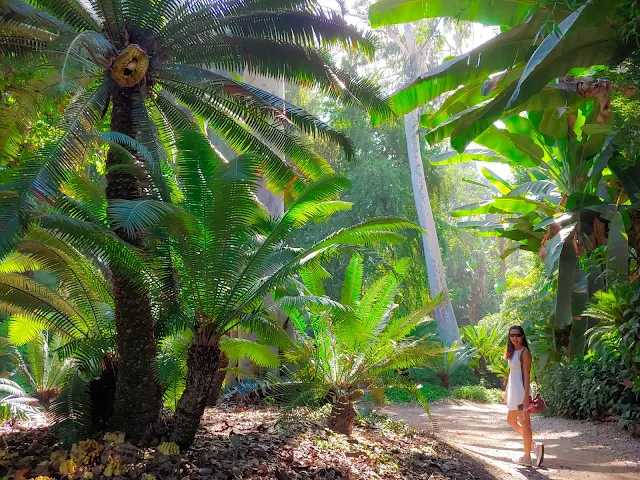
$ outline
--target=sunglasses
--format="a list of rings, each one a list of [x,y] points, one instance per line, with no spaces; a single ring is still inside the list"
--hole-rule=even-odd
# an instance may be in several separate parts
[[[515,334],[509,334],[509,337],[512,338],[519,338],[523,337],[523,334],[519,333]]]

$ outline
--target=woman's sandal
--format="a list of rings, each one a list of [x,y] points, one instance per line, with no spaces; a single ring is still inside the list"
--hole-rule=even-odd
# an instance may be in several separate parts
[[[535,452],[536,460],[535,464],[538,468],[542,463],[544,459],[544,444],[542,443],[536,443],[534,448]]]

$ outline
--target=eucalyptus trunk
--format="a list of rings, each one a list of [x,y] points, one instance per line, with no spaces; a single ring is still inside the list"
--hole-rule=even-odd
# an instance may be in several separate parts
[[[447,284],[433,214],[430,203],[420,148],[419,129],[419,113],[417,110],[405,115],[405,130],[413,191],[419,224],[426,231],[422,236],[430,294],[434,296],[443,291],[447,291]],[[451,342],[461,339],[451,301],[447,301],[435,309],[435,316],[441,340],[450,346]],[[409,54],[407,69],[410,79],[418,74],[419,55],[413,31],[413,27],[409,24],[404,24],[406,44]]]
[[[188,352],[186,386],[178,402],[174,416],[172,439],[183,451],[188,449],[193,443],[199,426],[201,417],[208,403],[219,367],[220,359],[220,352],[218,339],[209,335],[202,330],[196,334]]]
[[[143,437],[149,425],[157,420],[162,404],[161,390],[156,378],[156,344],[154,334],[154,327],[149,294],[145,286],[120,273],[114,268],[112,272],[112,284],[115,306],[116,334],[116,348],[118,356],[118,373],[116,383],[114,413],[110,423],[112,428],[123,430],[131,440],[137,440]],[[139,178],[133,173],[112,168],[119,164],[114,151],[110,150],[107,156],[106,195],[109,202],[120,199],[135,200],[142,198],[143,186]],[[112,96],[111,130],[136,138],[131,102],[141,97],[140,86],[118,89]],[[120,229],[113,230],[120,238],[133,246],[138,247],[142,246],[142,238],[132,237]]]

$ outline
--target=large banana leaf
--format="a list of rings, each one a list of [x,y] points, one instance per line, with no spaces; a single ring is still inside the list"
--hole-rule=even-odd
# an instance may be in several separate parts
[[[609,224],[608,244],[609,254],[609,264],[611,268],[626,275],[629,268],[629,246],[625,226],[623,220],[622,215],[619,211],[614,214],[613,220]]]
[[[554,209],[543,203],[522,197],[509,197],[503,196],[501,197],[494,197],[490,200],[463,206],[451,212],[451,217],[459,217],[475,215],[500,213],[504,214],[515,213],[525,215],[537,210],[550,214],[554,213]]]
[[[574,109],[585,102],[584,97],[557,85],[548,85],[537,94],[532,96],[526,101],[506,111],[501,115],[501,119],[508,116],[515,116],[523,111],[529,112],[546,110],[557,112],[557,110]],[[491,104],[491,99],[501,92],[502,88],[495,90],[482,101],[446,118],[448,112],[440,110],[434,114],[433,124],[428,123],[432,117],[422,119],[426,127],[433,128],[424,137],[431,146],[449,137],[460,128],[467,126],[472,122],[475,114]],[[513,87],[513,82],[507,86]]]
[[[497,120],[504,116],[506,110],[515,108],[527,102],[530,98],[538,93],[550,82],[557,78],[567,74],[572,68],[604,64],[614,64],[623,59],[627,53],[621,41],[619,32],[615,26],[605,22],[601,26],[578,29],[575,33],[563,37],[557,46],[534,68],[520,87],[518,95],[514,96],[517,86],[515,82],[504,90],[485,106],[467,117],[451,134],[451,145],[460,152],[479,135]]]
[[[372,27],[377,28],[385,25],[407,23],[424,18],[453,17],[457,19],[490,25],[497,25],[512,26],[521,23],[530,13],[538,8],[539,2],[532,0],[513,1],[493,0],[382,0],[371,5],[369,12],[369,19]]]
[[[472,50],[465,54],[456,57],[430,70],[390,97],[391,107],[395,116],[403,115],[449,91],[453,90],[466,83],[480,79],[485,80],[490,74],[512,68],[516,65],[527,60],[533,51],[533,39],[540,28],[540,18],[535,18],[524,24],[519,25]],[[372,124],[376,126],[389,119],[376,113],[371,115]]]

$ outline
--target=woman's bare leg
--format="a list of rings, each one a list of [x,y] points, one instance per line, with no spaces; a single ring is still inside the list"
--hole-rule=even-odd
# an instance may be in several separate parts
[[[523,431],[522,427],[518,422],[521,412],[517,410],[511,410],[508,412],[507,421],[508,425],[514,429],[520,436],[523,436]]]
[[[530,413],[526,412],[521,414],[520,418],[524,447],[525,456],[529,456],[532,449],[533,440],[532,435],[532,431],[530,419]]]

